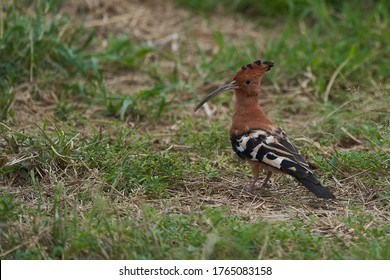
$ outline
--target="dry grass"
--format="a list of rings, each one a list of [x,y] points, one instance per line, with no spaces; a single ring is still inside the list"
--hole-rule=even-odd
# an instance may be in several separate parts
[[[363,171],[347,170],[341,180],[329,175],[324,180],[324,184],[330,187],[337,197],[335,201],[324,201],[316,199],[301,186],[286,177],[274,177],[270,189],[259,189],[258,195],[252,196],[242,192],[243,187],[250,182],[249,172],[230,153],[223,164],[214,161],[218,174],[208,181],[200,175],[184,178],[165,193],[164,197],[153,198],[141,185],[130,193],[116,189],[114,185],[106,182],[98,168],[91,168],[81,162],[67,161],[65,168],[61,165],[61,160],[47,165],[45,171],[40,167],[34,169],[34,176],[39,179],[39,197],[35,189],[34,180],[26,180],[16,173],[1,177],[2,192],[14,195],[24,207],[34,209],[39,204],[42,212],[54,213],[53,200],[58,185],[62,186],[59,196],[60,204],[72,209],[76,206],[82,220],[87,218],[82,215],[94,208],[99,197],[113,205],[119,217],[131,216],[135,221],[144,219],[143,205],[153,205],[159,215],[172,214],[186,215],[203,212],[205,208],[226,208],[225,216],[238,216],[241,221],[252,223],[263,221],[280,221],[289,222],[297,220],[310,222],[312,234],[328,237],[342,236],[346,243],[355,238],[354,230],[346,226],[345,219],[356,214],[351,206],[372,219],[364,221],[363,227],[367,229],[381,226],[390,220],[388,198],[378,195],[386,191],[386,184],[377,186],[368,184]],[[249,40],[259,46],[257,56],[263,57],[265,40],[274,36],[280,31],[280,27],[264,29],[239,17],[233,17],[218,11],[207,19],[183,9],[168,1],[161,6],[161,1],[84,0],[80,1],[68,0],[62,6],[61,12],[70,15],[74,22],[86,16],[85,27],[95,31],[102,44],[92,46],[97,50],[103,49],[107,43],[107,34],[123,34],[157,48],[158,52],[147,54],[144,63],[159,61],[159,71],[170,73],[177,66],[180,81],[191,84],[206,77],[202,69],[194,69],[195,61],[199,60],[199,51],[193,43],[195,37],[197,45],[206,55],[218,53],[213,34],[218,31],[224,35],[226,41],[240,48]],[[102,130],[109,139],[116,139],[118,129],[133,130],[145,133],[157,138],[151,151],[170,149],[172,153],[188,152],[198,162],[200,157],[190,144],[174,142],[177,135],[177,127],[190,118],[206,121],[220,121],[225,126],[229,126],[229,107],[209,104],[209,112],[192,113],[193,103],[187,101],[194,96],[188,92],[179,97],[173,96],[172,101],[185,104],[168,113],[172,118],[136,124],[130,119],[120,124],[113,124],[112,119],[94,114],[102,107],[98,105],[88,106],[80,103],[75,110],[85,120],[77,122],[76,129],[80,134],[75,140],[90,138],[94,131]],[[348,132],[340,146],[322,146],[317,142],[306,137],[301,141],[307,130],[319,132],[308,127],[321,122],[323,117],[313,114],[316,109],[296,114],[288,110],[298,104],[311,104],[313,96],[306,94],[312,90],[308,81],[271,84],[266,79],[261,101],[270,115],[279,121],[299,146],[307,147],[309,157],[315,153],[310,149],[321,149],[322,153],[329,158],[337,151],[349,150],[368,151],[373,149],[358,136]],[[58,102],[58,95],[50,91],[41,92],[39,100],[32,100],[31,84],[23,84],[14,89],[16,97],[12,107],[16,113],[12,120],[12,127],[8,128],[13,134],[19,131],[38,132],[45,119],[57,123],[54,113]],[[134,70],[112,70],[108,67],[103,70],[108,89],[114,92],[119,91],[131,96],[143,89],[149,89],[154,84],[147,72]],[[50,235],[41,225],[34,225],[27,213],[23,213],[18,222],[9,225],[17,235],[31,238],[10,249],[3,251],[0,256],[4,257],[21,248],[27,250],[35,247],[37,243],[51,244]],[[34,151],[22,149],[11,158],[6,158],[9,166],[22,161],[26,165],[37,166]],[[197,84],[196,90],[202,95],[223,81]],[[281,94],[285,100],[291,100],[292,105],[286,102],[283,108],[278,107],[277,94]],[[165,60],[162,56],[165,51],[177,59]],[[0,145],[5,148],[9,143],[1,138]],[[224,80],[228,81],[233,73],[228,72]],[[367,172],[367,177],[374,177],[373,172]]]
[[[96,28],[98,36],[102,38],[103,46],[107,34],[126,34],[139,40],[161,48],[167,48],[174,53],[178,51],[178,46],[191,40],[192,35],[196,37],[200,47],[207,53],[213,53],[217,52],[213,36],[214,32],[219,31],[225,35],[227,40],[238,46],[243,42],[249,39],[254,40],[260,46],[264,45],[264,39],[260,34],[271,31],[259,32],[256,26],[242,20],[218,13],[208,21],[201,17],[193,14],[188,11],[177,7],[169,1],[163,5],[158,5],[160,1],[124,1],[120,0],[102,1],[83,0],[85,1],[67,1],[62,8],[63,12],[72,16],[77,20],[82,16],[88,15],[84,26],[88,28]],[[15,89],[16,95],[14,107],[17,112],[13,119],[16,129],[35,126],[45,118],[54,120],[53,112],[58,99],[53,92],[42,92],[39,100],[33,101],[31,95],[31,85],[23,84]],[[107,73],[108,77],[107,84],[114,88],[119,88],[131,95],[133,93],[149,86],[148,78],[142,72],[126,71],[119,73],[110,73],[108,68]],[[184,58],[180,67],[180,74],[188,79],[187,69],[193,65],[193,60],[198,56],[194,46],[189,44],[186,48],[188,59]],[[288,99],[301,98],[301,102],[305,102],[306,97],[297,95],[307,90],[301,87],[296,88],[286,85],[284,90],[290,92],[283,96]],[[301,122],[297,122],[297,118],[305,119],[305,116],[295,115],[289,115],[286,126],[291,130],[305,126]],[[211,117],[216,120],[227,113],[222,107],[222,112],[217,112],[217,108],[213,108]],[[173,66],[172,62],[162,61],[161,71],[171,71]],[[261,101],[262,105],[272,107],[272,96]],[[158,130],[149,131],[153,134],[169,130],[168,126],[162,128],[159,124]],[[229,185],[237,185],[240,183],[221,177],[222,181]],[[199,114],[192,113],[188,110],[190,117],[199,118]],[[217,184],[218,193],[224,192],[223,188]],[[263,92],[269,91],[273,87],[263,87]],[[342,194],[350,194],[352,189],[346,189]],[[292,194],[290,189],[280,196]],[[207,86],[206,91],[213,87]],[[182,21],[189,22],[183,25]],[[239,181],[246,180],[242,177]],[[207,197],[211,193],[205,193]],[[193,107],[189,104],[188,109]],[[364,195],[360,193],[358,197]]]

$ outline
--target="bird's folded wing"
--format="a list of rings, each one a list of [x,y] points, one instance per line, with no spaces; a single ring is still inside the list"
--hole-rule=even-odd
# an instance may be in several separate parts
[[[276,128],[272,133],[268,131],[259,129],[250,131],[246,134],[237,137],[233,135],[231,138],[232,145],[235,152],[242,158],[261,162],[267,165],[278,169],[284,173],[291,175],[299,181],[319,198],[335,198],[335,196],[319,182],[310,169],[308,164],[300,154],[297,149],[288,139],[284,132],[280,128]]]
[[[234,151],[242,158],[249,159],[253,161],[259,161],[270,166],[278,169],[285,173],[295,176],[299,174],[290,174],[293,173],[312,173],[307,162],[305,160],[300,154],[297,149],[288,139],[283,131],[279,127],[272,133],[268,131],[259,129],[253,130],[246,134],[236,137],[232,137],[231,140]]]

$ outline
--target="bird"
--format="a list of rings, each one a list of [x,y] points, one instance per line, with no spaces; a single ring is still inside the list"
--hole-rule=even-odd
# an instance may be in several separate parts
[[[259,103],[260,85],[263,75],[270,70],[274,66],[274,62],[270,61],[265,61],[257,60],[243,66],[234,76],[231,82],[215,90],[202,99],[194,109],[195,113],[205,103],[220,93],[233,90],[235,96],[233,117],[230,132],[230,139],[233,150],[239,157],[247,161],[251,166],[253,177],[253,181],[249,188],[244,188],[245,191],[254,194],[254,189],[259,177],[260,169],[266,170],[266,177],[261,187],[268,187],[268,183],[273,173],[283,173],[292,176],[317,197],[327,199],[334,199],[335,195],[320,183],[309,166],[307,162],[295,146],[291,143],[286,134],[279,126],[275,125],[265,113]]]

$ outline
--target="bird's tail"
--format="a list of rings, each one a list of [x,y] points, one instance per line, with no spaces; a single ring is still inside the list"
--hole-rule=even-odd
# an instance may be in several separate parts
[[[309,173],[307,176],[301,177],[300,178],[296,177],[306,188],[320,198],[331,199],[335,198],[335,195],[326,188],[322,186],[320,182],[319,182],[313,174]]]

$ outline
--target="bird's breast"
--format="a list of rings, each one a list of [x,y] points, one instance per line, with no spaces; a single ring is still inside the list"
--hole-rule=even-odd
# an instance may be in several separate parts
[[[232,125],[230,130],[230,134],[242,135],[256,129],[261,129],[271,131],[273,131],[275,126],[269,118],[265,114],[261,107],[257,103],[252,106],[245,107],[236,105],[232,120]]]

